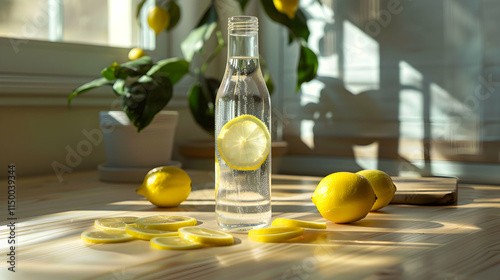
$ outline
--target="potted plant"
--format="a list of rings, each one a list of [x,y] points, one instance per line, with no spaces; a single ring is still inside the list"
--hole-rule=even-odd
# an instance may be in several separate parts
[[[102,77],[84,84],[73,91],[68,98],[68,105],[77,96],[97,87],[106,86],[111,86],[115,94],[121,98],[122,111],[108,111],[100,112],[100,124],[103,131],[106,154],[106,165],[100,166],[101,178],[109,180],[120,180],[127,181],[131,179],[118,174],[120,170],[126,170],[125,174],[141,179],[147,171],[153,167],[170,164],[174,137],[174,132],[177,121],[177,112],[163,110],[170,100],[173,93],[173,85],[179,81],[189,70],[189,64],[185,60],[177,58],[164,59],[154,64],[150,56],[143,56],[137,59],[120,64],[114,63],[101,71]],[[141,176],[133,175],[132,171],[137,171]]]

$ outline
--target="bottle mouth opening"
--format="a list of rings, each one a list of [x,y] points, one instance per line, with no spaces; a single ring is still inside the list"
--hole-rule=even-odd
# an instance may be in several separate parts
[[[228,30],[231,35],[256,35],[258,31],[258,18],[253,16],[233,16],[228,19]]]

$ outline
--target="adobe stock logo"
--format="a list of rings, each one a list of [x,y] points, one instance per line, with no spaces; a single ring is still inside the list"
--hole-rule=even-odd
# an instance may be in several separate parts
[[[21,45],[29,43],[29,38],[31,38],[38,34],[42,30],[47,30],[51,25],[50,20],[54,17],[54,13],[62,9],[62,1],[55,1],[45,0],[43,1],[39,1],[38,6],[35,13],[25,19],[24,24],[21,29],[19,34],[11,33],[9,40],[14,51],[17,55],[20,51]],[[49,31],[49,33],[49,39],[51,36]],[[56,36],[60,34],[58,33]]]
[[[82,133],[86,139],[81,139],[77,144],[75,149],[69,145],[64,148],[67,152],[65,159],[65,165],[57,161],[53,161],[51,165],[60,183],[63,179],[62,175],[65,173],[71,173],[73,169],[80,165],[84,157],[86,157],[90,155],[95,147],[101,144],[103,140],[103,132],[100,130],[95,128],[89,131],[85,129],[82,130]]]
[[[403,6],[399,0],[390,0],[387,4],[387,9],[382,9],[380,10],[376,20],[371,20],[366,23],[364,30],[367,34],[373,37],[378,36],[383,28],[387,27],[390,23],[392,19],[392,15],[396,15],[400,14],[403,10]]]

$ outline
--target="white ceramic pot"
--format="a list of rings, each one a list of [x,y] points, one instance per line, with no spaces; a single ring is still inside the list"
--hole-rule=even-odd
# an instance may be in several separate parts
[[[139,168],[147,168],[168,165],[171,161],[175,130],[179,114],[175,111],[162,111],[156,115],[152,122],[144,129],[138,133],[136,129],[123,111],[102,111],[100,114],[100,124],[103,132],[106,158],[106,166],[110,168],[134,167]]]

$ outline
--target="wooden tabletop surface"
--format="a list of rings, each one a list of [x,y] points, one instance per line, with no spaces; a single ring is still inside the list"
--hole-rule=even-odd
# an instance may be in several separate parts
[[[245,234],[234,234],[236,245],[223,247],[212,247],[186,251],[168,251],[151,248],[148,241],[136,240],[124,243],[87,245],[80,238],[81,231],[92,228],[94,219],[118,216],[144,216],[166,214],[191,216],[202,222],[201,227],[215,228],[213,171],[188,171],[193,181],[193,190],[188,199],[177,208],[165,209],[156,208],[134,192],[138,185],[99,182],[97,171],[64,174],[64,181],[60,183],[54,175],[16,179],[16,206],[13,220],[7,220],[7,181],[1,181],[4,188],[1,197],[2,226],[0,230],[0,246],[1,250],[0,279],[204,279],[439,279],[499,279],[500,271],[500,186],[459,184],[458,205],[444,206],[390,205],[378,212],[368,214],[367,218],[352,224],[335,224],[327,221],[327,230],[307,230],[304,237],[287,243],[260,243],[249,240]],[[324,222],[310,198],[320,178],[312,177],[276,175],[272,182],[272,199],[273,218],[282,217]],[[8,271],[11,233],[8,225],[15,220],[15,272]]]

